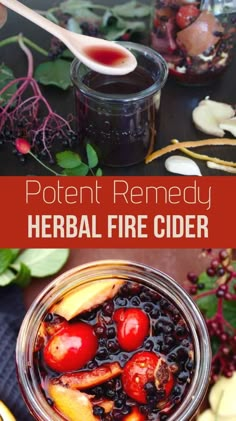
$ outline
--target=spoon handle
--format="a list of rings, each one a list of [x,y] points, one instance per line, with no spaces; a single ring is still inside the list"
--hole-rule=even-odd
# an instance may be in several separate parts
[[[12,10],[20,15],[21,15],[42,28],[45,30],[63,41],[62,36],[63,38],[63,28],[61,28],[57,25],[39,14],[23,4],[17,0],[1,0],[1,4]]]

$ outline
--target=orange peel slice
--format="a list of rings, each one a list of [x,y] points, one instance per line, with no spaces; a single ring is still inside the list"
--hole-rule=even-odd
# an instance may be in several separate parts
[[[55,384],[50,382],[48,386],[48,392],[51,399],[53,400],[55,407],[61,415],[65,417],[69,421],[96,421],[99,419],[93,415],[93,407],[88,395],[77,390],[73,390],[65,387],[59,384]]]
[[[236,140],[227,138],[212,138],[214,139],[209,139],[192,141],[180,142],[176,139],[174,139],[170,142],[174,143],[158,150],[146,157],[145,163],[147,164],[160,157],[166,154],[179,150],[194,158],[204,160],[211,161],[219,164],[226,165],[233,167],[236,167],[236,162],[222,160],[218,158],[213,158],[207,155],[197,154],[193,152],[188,151],[188,148],[195,148],[205,146],[218,146],[225,145],[236,146]]]

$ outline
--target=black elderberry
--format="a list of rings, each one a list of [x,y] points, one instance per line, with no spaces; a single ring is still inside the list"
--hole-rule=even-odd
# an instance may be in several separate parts
[[[97,359],[102,360],[106,359],[108,356],[108,352],[106,348],[100,348],[97,352],[97,356],[96,354]]]
[[[176,327],[175,331],[176,335],[180,337],[185,335],[186,334],[186,330],[184,326],[180,325]]]
[[[93,414],[96,416],[103,416],[105,412],[104,408],[100,406],[96,405],[93,407]]]
[[[126,298],[122,297],[117,297],[117,299],[115,301],[116,305],[122,307],[123,307],[127,306],[128,302],[128,300]]]
[[[113,327],[108,327],[107,332],[107,337],[110,339],[114,338],[116,335],[116,329]]]
[[[117,399],[115,402],[116,409],[117,408],[122,408],[124,403],[122,399]]]
[[[111,399],[114,399],[116,395],[116,392],[112,389],[107,389],[105,393],[107,395],[105,396]]]
[[[186,372],[181,372],[178,376],[178,381],[181,383],[186,383],[189,377],[189,374]]]
[[[103,306],[103,314],[109,316],[111,316],[113,313],[114,309],[114,305],[112,301],[108,301],[110,302],[106,302]]]
[[[52,322],[53,318],[53,314],[52,313],[48,313],[45,318],[45,322],[50,322],[48,323]]]
[[[131,305],[135,306],[139,306],[140,304],[140,299],[137,297],[133,297],[131,300]]]
[[[156,387],[154,383],[152,382],[147,382],[144,387],[145,391],[146,391],[147,395],[155,395],[156,391]]]

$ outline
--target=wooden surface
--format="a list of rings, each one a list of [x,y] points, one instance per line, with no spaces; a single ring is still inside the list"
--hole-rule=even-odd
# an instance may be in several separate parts
[[[236,104],[236,53],[233,62],[223,76],[215,83],[206,87],[182,87],[169,79],[162,92],[159,130],[156,143],[156,148],[162,147],[170,143],[171,138],[176,138],[180,140],[195,140],[209,137],[201,133],[194,128],[191,118],[191,114],[193,109],[198,103],[202,99],[208,96],[215,100],[221,101],[233,104]],[[30,158],[24,166],[11,152],[12,145],[0,145],[0,175],[48,175],[48,172],[36,163]],[[0,30],[0,39],[23,32],[23,34],[48,49],[50,42],[50,35],[21,17],[10,11],[7,24]],[[170,175],[164,168],[165,157],[146,165],[143,163],[128,168],[104,169],[104,175]],[[44,92],[55,110],[65,116],[69,113],[74,111],[74,102],[72,89],[68,91],[64,92],[56,88],[42,88]],[[3,61],[13,69],[16,76],[21,76],[26,74],[26,61],[24,55],[17,45],[12,45],[0,49],[0,61]],[[230,160],[236,161],[236,147],[222,146],[220,147],[209,147],[201,148],[199,151]],[[56,3],[54,0],[44,0],[26,1],[22,1],[31,7],[45,9]],[[205,163],[198,161],[200,167],[203,175],[227,175],[227,173],[207,169]],[[35,61],[35,65],[45,59],[41,56],[34,53]]]

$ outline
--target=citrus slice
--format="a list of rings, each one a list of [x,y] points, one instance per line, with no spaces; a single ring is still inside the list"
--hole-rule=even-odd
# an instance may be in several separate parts
[[[7,421],[16,421],[16,419],[11,412],[7,407],[1,400],[0,402],[0,420]]]
[[[96,421],[99,419],[93,415],[93,407],[88,395],[77,390],[73,390],[51,382],[49,384],[48,391],[49,395],[53,401],[56,409],[69,421]]]
[[[51,311],[63,317],[67,320],[70,320],[74,317],[85,311],[91,310],[93,308],[101,304],[107,300],[113,298],[123,284],[124,282],[123,280],[105,279],[79,287],[72,292],[64,296],[61,301],[54,305]]]

